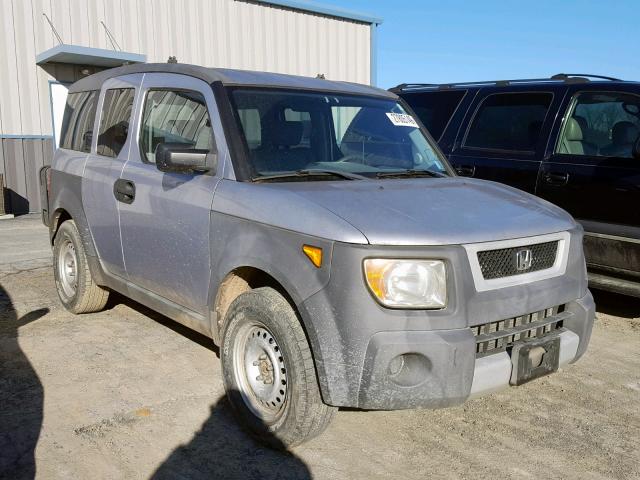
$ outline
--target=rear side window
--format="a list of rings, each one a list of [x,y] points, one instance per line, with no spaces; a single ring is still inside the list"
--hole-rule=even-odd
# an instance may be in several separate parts
[[[89,152],[91,148],[92,136],[95,118],[98,93],[97,91],[87,91],[68,94],[67,98],[61,131],[60,146],[62,148],[83,152]]]
[[[155,150],[159,143],[178,143],[189,149],[210,151],[212,147],[212,128],[205,100],[202,94],[192,91],[151,90],[147,95],[143,113],[143,118],[140,136],[140,145],[145,161],[155,164]]]
[[[545,92],[541,93],[532,92],[528,93],[502,93],[487,96],[478,109],[469,128],[464,144],[465,147],[491,150],[529,152],[535,151],[545,117],[552,100],[554,94]]]
[[[106,91],[103,106],[97,145],[97,153],[104,156],[117,157],[127,140],[134,96],[134,89],[130,88],[124,89],[110,89]]]
[[[450,120],[467,91],[443,91],[441,92],[431,92],[411,93],[403,96],[404,99],[411,107],[434,138],[439,140]]]

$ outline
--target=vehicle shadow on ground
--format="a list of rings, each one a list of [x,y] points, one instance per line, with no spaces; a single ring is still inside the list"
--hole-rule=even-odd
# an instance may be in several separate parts
[[[32,311],[19,318],[10,297],[4,288],[0,284],[0,479],[35,479],[36,468],[34,455],[42,424],[43,414],[43,386],[28,358],[21,349],[18,341],[19,329],[47,314],[50,310],[45,308]]]
[[[177,447],[151,476],[153,480],[185,479],[196,480],[204,479],[249,480],[291,479],[299,480],[312,479],[311,473],[304,462],[292,453],[286,450],[281,442],[273,436],[268,440],[281,451],[263,446],[243,431],[235,419],[229,403],[226,397],[222,397],[211,409],[210,416],[188,444]]]
[[[209,417],[187,445],[179,445],[157,469],[150,478],[156,480],[182,479],[197,480],[202,479],[249,480],[253,479],[266,480],[273,479],[284,480],[288,479],[303,480],[313,478],[305,463],[285,448],[277,438],[270,436],[267,440],[276,448],[269,448],[258,442],[242,429],[233,414],[232,408],[225,395],[211,408]],[[107,306],[108,310],[122,304],[150,318],[164,326],[212,351],[219,357],[219,349],[210,338],[200,334],[130,299],[116,293],[112,292]]]
[[[219,349],[214,343],[212,339],[176,322],[165,316],[139,303],[116,292],[111,291],[108,302],[105,308],[109,310],[120,304],[125,305],[139,313],[148,317],[167,328],[212,351],[219,357]]]
[[[594,289],[591,289],[596,305],[597,312],[603,313],[609,315],[631,319],[640,317],[640,298],[633,297],[606,291]]]

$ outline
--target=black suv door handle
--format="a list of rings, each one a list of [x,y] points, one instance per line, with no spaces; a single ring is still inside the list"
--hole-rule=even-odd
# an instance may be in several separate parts
[[[114,195],[117,200],[124,203],[129,204],[133,203],[135,196],[135,182],[124,179],[117,179],[114,184]]]
[[[472,177],[475,175],[475,170],[476,170],[475,166],[462,165],[460,166],[454,167],[459,176]]]
[[[552,185],[562,186],[567,184],[569,179],[569,173],[556,173],[546,172],[543,177],[545,182]]]

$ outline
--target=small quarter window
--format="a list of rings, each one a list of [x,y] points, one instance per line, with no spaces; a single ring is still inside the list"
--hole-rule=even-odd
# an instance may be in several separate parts
[[[129,127],[134,97],[134,89],[130,88],[124,89],[110,89],[106,91],[103,106],[97,146],[97,153],[104,156],[117,157],[125,144],[128,136]]]
[[[187,91],[151,90],[147,95],[143,113],[140,137],[140,145],[144,160],[151,163],[155,163],[155,152],[158,145],[162,143],[171,143],[184,145],[185,148],[203,151],[212,151],[212,128],[204,97],[199,92]]]
[[[86,91],[68,94],[67,98],[61,131],[60,147],[71,150],[83,152],[90,152],[96,111],[96,107],[98,95],[98,91]]]
[[[503,93],[490,95],[482,103],[476,113],[469,129],[464,143],[465,147],[478,149],[506,151],[531,152],[535,151],[545,117],[553,97],[551,93],[527,92],[529,93]]]

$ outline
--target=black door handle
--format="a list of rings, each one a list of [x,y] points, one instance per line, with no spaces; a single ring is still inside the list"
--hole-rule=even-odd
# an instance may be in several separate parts
[[[455,167],[456,172],[461,176],[469,177],[473,177],[475,174],[476,167],[474,166],[463,165]]]
[[[117,179],[114,184],[114,195],[117,200],[124,203],[129,204],[133,203],[135,196],[135,183],[132,181],[124,179]]]
[[[569,173],[554,173],[548,172],[544,174],[543,178],[546,183],[553,185],[561,186],[567,184],[569,179]]]

